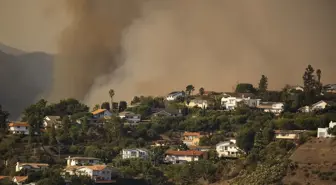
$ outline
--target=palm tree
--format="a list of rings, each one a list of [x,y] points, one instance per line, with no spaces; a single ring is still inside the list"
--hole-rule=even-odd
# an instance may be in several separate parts
[[[193,92],[195,89],[193,85],[188,85],[186,88],[186,92],[188,92],[189,97],[192,91]]]
[[[319,69],[318,68],[316,72],[318,79],[319,84],[321,81],[321,70]]]
[[[205,91],[205,90],[202,86],[199,90],[199,93],[202,97],[204,95]]]
[[[113,98],[115,94],[114,90],[112,89],[109,90],[109,95],[111,99],[111,110],[113,110]]]

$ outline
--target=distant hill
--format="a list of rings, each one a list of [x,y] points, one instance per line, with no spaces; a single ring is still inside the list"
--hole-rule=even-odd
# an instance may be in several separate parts
[[[39,95],[45,95],[51,87],[52,79],[52,72],[53,62],[54,56],[42,52],[26,53],[21,53],[20,55],[10,54],[4,51],[0,51],[0,77],[1,81],[0,94],[0,104],[4,109],[9,111],[11,115],[11,119],[17,118],[24,109],[27,106],[34,102]]]
[[[13,55],[21,55],[27,53],[23,51],[12,47],[6,45],[2,43],[0,43],[0,51],[1,51],[8,54]]]

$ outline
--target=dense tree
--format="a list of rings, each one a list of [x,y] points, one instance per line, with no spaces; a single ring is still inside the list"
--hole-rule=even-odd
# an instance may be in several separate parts
[[[199,90],[199,93],[202,97],[204,95],[205,91],[205,90],[202,86]]]
[[[5,129],[6,127],[6,123],[9,116],[9,113],[7,111],[3,110],[1,104],[0,106],[0,129]]]
[[[186,88],[186,91],[190,97],[191,93],[195,90],[195,87],[192,85],[188,85]]]
[[[114,140],[121,140],[119,139],[123,136],[124,128],[123,130],[123,125],[120,119],[116,117],[112,117],[111,119],[106,120],[106,122],[104,124],[104,129],[106,130],[107,142],[112,142]]]
[[[84,112],[88,112],[89,111],[89,107],[86,105],[75,99],[71,98],[67,99],[65,99],[60,101],[59,103],[55,103],[48,106],[47,108],[46,115],[56,115],[60,116],[71,115],[78,113]]]
[[[140,98],[137,96],[135,96],[131,102],[131,105],[135,104],[140,103]]]
[[[268,78],[264,75],[262,75],[259,83],[259,87],[258,89],[260,93],[263,93],[267,91],[268,85]]]
[[[102,103],[100,108],[103,109],[110,110],[110,103],[108,102],[104,102]]]
[[[125,101],[120,101],[119,106],[119,112],[122,112],[127,109],[127,102]]]
[[[92,109],[92,111],[95,111],[99,109],[100,108],[99,104],[96,104]]]
[[[252,128],[246,127],[245,127],[239,131],[237,137],[237,145],[246,152],[248,152],[253,148],[254,142],[255,132]]]
[[[55,145],[57,143],[56,138],[56,134],[55,125],[54,127],[53,123],[49,129],[49,145]]]
[[[112,112],[113,110],[113,98],[115,94],[115,91],[112,89],[110,89],[109,92],[110,99],[112,108]]]
[[[314,74],[315,71],[314,68],[310,65],[309,64],[305,71],[303,77],[304,86],[305,98],[305,104],[310,104],[314,103],[314,102],[316,98],[317,92],[318,94],[317,88],[317,84],[319,84],[319,83],[316,79],[315,75]],[[319,75],[321,74],[319,70]]]
[[[241,83],[237,84],[235,91],[237,93],[254,93],[256,91],[252,84],[244,83]]]

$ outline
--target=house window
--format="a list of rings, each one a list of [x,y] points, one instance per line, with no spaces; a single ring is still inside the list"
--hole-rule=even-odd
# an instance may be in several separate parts
[[[228,147],[226,146],[225,145],[224,150],[228,150]]]
[[[20,128],[20,126],[17,126],[17,128]]]

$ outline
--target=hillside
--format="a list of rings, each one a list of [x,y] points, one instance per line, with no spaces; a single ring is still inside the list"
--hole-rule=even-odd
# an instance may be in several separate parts
[[[15,55],[15,56],[25,54],[25,52],[21,50],[8,46],[2,43],[0,43],[0,51],[4,51],[3,52],[8,54]]]
[[[0,104],[11,113],[11,118],[13,119],[17,118],[22,110],[36,99],[38,94],[40,95],[50,89],[52,81],[52,68],[53,56],[45,53],[35,52],[37,53],[27,53],[17,56],[13,55],[0,51],[0,77],[2,81],[0,91]]]
[[[297,166],[293,170],[289,170],[283,181],[286,184],[293,184],[293,183],[305,185],[305,184],[316,185],[329,185],[336,184],[336,173],[335,175],[336,167],[336,141],[332,139],[320,139],[314,138],[298,148],[292,155],[290,158]]]

